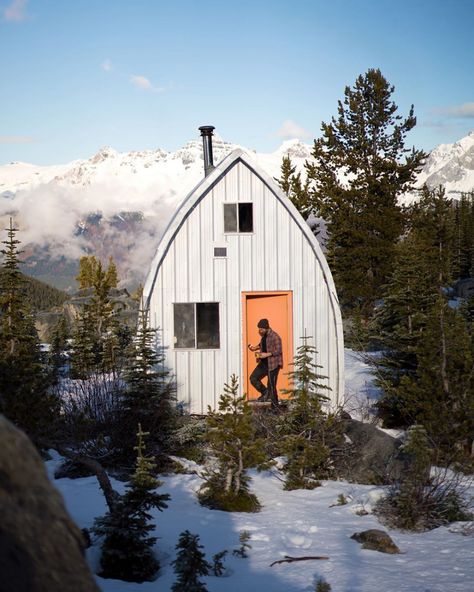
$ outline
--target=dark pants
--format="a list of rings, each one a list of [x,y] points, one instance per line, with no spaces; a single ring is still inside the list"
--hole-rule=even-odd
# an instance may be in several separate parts
[[[272,405],[278,405],[277,381],[280,368],[278,367],[271,371],[268,371],[268,367],[260,362],[250,376],[250,382],[259,393],[264,396],[269,396]],[[268,377],[267,386],[265,386],[261,381],[263,377]]]

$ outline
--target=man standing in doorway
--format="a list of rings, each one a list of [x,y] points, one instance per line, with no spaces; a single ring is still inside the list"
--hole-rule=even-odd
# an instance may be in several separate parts
[[[258,330],[261,340],[257,346],[247,345],[251,351],[256,352],[256,356],[258,363],[250,377],[250,382],[260,394],[258,401],[271,401],[272,407],[276,408],[278,404],[277,382],[279,371],[283,367],[282,346],[282,342],[280,336],[270,328],[268,319],[261,319],[257,325]],[[266,375],[268,379],[266,388],[262,380]]]

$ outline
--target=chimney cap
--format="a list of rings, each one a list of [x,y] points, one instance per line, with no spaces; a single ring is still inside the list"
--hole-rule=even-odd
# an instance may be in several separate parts
[[[214,126],[202,126],[198,128],[201,133],[201,136],[212,136],[215,128]]]

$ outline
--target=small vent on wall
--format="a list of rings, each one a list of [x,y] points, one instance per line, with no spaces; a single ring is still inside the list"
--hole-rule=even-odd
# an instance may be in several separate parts
[[[227,257],[227,248],[225,247],[214,247],[214,257]]]

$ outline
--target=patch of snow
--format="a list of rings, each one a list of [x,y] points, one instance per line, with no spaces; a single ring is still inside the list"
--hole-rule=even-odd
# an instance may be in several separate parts
[[[157,581],[140,584],[96,578],[102,592],[168,592],[176,578],[171,563],[176,556],[175,547],[180,533],[187,529],[194,534],[198,534],[208,559],[223,549],[231,551],[225,560],[226,577],[210,577],[203,578],[209,592],[310,592],[320,577],[328,582],[334,592],[449,592],[471,592],[474,579],[474,523],[458,523],[423,533],[387,531],[404,555],[389,555],[362,549],[360,544],[350,538],[353,533],[373,528],[386,530],[372,513],[374,505],[387,489],[383,487],[353,484],[342,481],[323,481],[322,486],[312,490],[284,491],[277,470],[259,473],[251,470],[252,488],[262,504],[262,511],[256,514],[228,513],[204,508],[197,503],[196,494],[202,484],[201,467],[190,461],[176,458],[193,473],[160,477],[163,484],[159,492],[171,494],[168,510],[152,512],[158,538],[156,550],[161,566]],[[91,528],[95,518],[106,513],[106,504],[94,476],[80,479],[61,479],[53,482],[63,495],[69,512],[80,527]],[[349,392],[377,398],[379,392],[374,388],[372,369],[361,354],[346,349],[347,387]],[[245,530],[251,533],[249,557],[244,559],[233,556],[231,550],[239,548],[239,534]],[[329,560],[288,563],[269,566],[286,555],[296,556],[327,555]],[[98,570],[100,553],[99,544],[97,540],[87,552],[88,561],[94,572]],[[63,459],[52,450],[46,465],[50,478]],[[114,489],[123,493],[125,484],[111,478]],[[473,481],[466,483],[466,494],[474,498]],[[344,505],[337,505],[341,494],[348,502]]]

